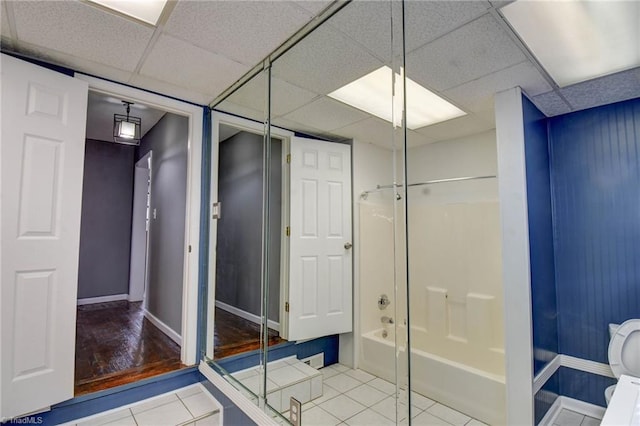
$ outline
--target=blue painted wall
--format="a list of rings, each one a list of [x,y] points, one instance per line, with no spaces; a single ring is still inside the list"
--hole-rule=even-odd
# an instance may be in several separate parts
[[[608,324],[622,322],[630,318],[640,318],[640,191],[640,98],[547,119],[525,98],[523,107],[530,236],[534,354],[534,372],[539,372],[554,352],[608,364]],[[616,381],[609,378],[561,367],[535,398],[536,422],[540,420],[551,404],[555,393],[598,405],[605,406],[603,390]]]
[[[551,157],[551,177],[553,192],[555,251],[559,346],[560,353],[608,364],[607,354],[609,338],[607,325],[640,316],[640,99],[628,101],[555,117],[549,120],[549,138]]]
[[[558,338],[553,231],[550,172],[547,126],[547,119],[527,98],[523,96],[523,109],[528,207],[530,256],[534,360],[534,375],[538,372],[558,354]]]
[[[535,422],[533,423],[537,425],[539,424],[558,397],[560,392],[560,374],[557,370],[534,396],[534,416]]]
[[[604,395],[604,390],[609,386],[615,384],[617,380],[565,367],[561,367],[556,374],[559,374],[560,394],[571,398],[597,405],[602,407],[606,407]]]

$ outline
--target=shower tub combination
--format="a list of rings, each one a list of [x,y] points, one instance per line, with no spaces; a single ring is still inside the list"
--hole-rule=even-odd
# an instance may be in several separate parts
[[[412,327],[411,340],[411,389],[421,394],[488,424],[498,425],[506,423],[504,361],[504,354],[502,350],[474,351],[465,343],[445,338],[433,338],[423,329]],[[393,326],[362,334],[360,363],[359,368],[391,382],[395,382],[395,338]],[[399,360],[405,358],[405,348],[401,346]]]
[[[411,390],[489,424],[506,424],[505,396],[503,314],[499,204],[494,200],[476,200],[472,202],[439,203],[413,202],[410,206],[408,247],[409,251],[411,351]],[[391,203],[387,197],[377,202],[359,202],[360,319],[361,341],[358,367],[388,381],[396,382],[396,341],[394,332],[406,334],[404,306],[407,286],[399,284],[394,292],[394,263],[389,260],[389,249],[394,243],[394,217]],[[397,371],[406,371],[406,362],[402,363],[405,346],[398,338],[399,362]],[[384,295],[390,295],[391,302],[388,307],[376,303]],[[383,317],[393,318],[393,323],[386,322]]]

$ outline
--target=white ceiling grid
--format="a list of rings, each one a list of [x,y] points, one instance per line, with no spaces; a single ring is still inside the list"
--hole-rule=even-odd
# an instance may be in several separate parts
[[[95,7],[83,0],[50,1],[42,0],[28,1],[2,0],[2,40],[4,48],[77,70],[201,104],[207,104],[332,2],[328,0],[195,1],[185,0],[169,3],[156,27]],[[517,37],[502,20],[498,8],[507,1],[421,1],[407,0],[405,4],[406,18],[407,76],[462,108],[469,115],[410,132],[411,144],[430,143],[494,128],[493,94],[519,85],[544,113],[550,116],[640,96],[640,72],[638,68],[560,89],[549,80]],[[273,121],[297,130],[343,137],[366,137],[372,142],[388,146],[389,138],[372,130],[389,124],[325,97],[330,92],[372,71],[389,62],[391,25],[388,2],[354,1],[275,62],[273,69]],[[262,120],[264,88],[254,82],[233,95],[224,105],[228,111]]]

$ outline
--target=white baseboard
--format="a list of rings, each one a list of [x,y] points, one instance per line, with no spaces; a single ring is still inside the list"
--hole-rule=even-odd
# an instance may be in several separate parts
[[[232,306],[220,301],[216,300],[215,305],[216,307],[245,319],[253,322],[258,324],[262,324],[261,318],[257,315],[247,312],[236,307]],[[280,324],[272,320],[267,320],[268,327],[279,332],[280,330]]]
[[[533,390],[535,395],[544,385],[547,381],[561,366],[585,372],[615,379],[610,367],[608,364],[601,363],[593,361],[562,354],[559,354],[554,357],[535,377],[533,383]]]
[[[540,422],[539,425],[542,426],[553,425],[563,408],[569,410],[600,420],[604,417],[605,408],[578,400],[564,396],[558,396],[554,403]]]
[[[556,355],[534,378],[533,385],[533,394],[535,395],[553,375],[558,369],[561,365],[561,359],[562,359],[560,355]]]
[[[561,404],[562,404],[562,408],[577,412],[581,414],[601,420],[604,416],[606,409],[602,407],[593,404],[563,396]]]
[[[567,355],[559,355],[561,358],[561,366],[598,375],[611,378],[616,378],[608,364],[601,363],[594,361],[579,358]]]
[[[119,294],[115,295],[112,295],[96,297],[79,299],[77,301],[78,306],[90,304],[104,303],[109,302],[115,301],[128,300],[128,294]]]
[[[163,322],[155,316],[145,309],[144,312],[144,316],[154,325],[170,338],[176,343],[180,346],[182,346],[182,340],[181,336]]]

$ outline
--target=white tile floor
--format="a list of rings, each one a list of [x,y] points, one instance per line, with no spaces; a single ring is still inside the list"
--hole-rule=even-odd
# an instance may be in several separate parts
[[[562,409],[558,415],[553,422],[553,426],[597,426],[601,424],[601,419],[594,418],[566,409]]]
[[[65,425],[90,426],[108,425],[113,426],[178,426],[218,426],[222,424],[221,406],[201,384],[196,384],[181,389],[132,404],[71,422]]]
[[[346,425],[351,426],[364,425],[368,426],[396,424],[395,393],[395,385],[361,370],[354,370],[338,363],[320,370],[324,377],[323,396],[303,405],[302,424],[306,426],[320,425],[325,426]],[[438,425],[449,426],[453,425],[482,426],[483,423],[414,392],[412,392],[412,425]]]
[[[361,370],[353,370],[338,363],[320,370],[324,378],[323,396],[303,405],[302,422],[304,426],[320,425],[325,426],[394,425],[396,417],[395,385]],[[199,383],[176,391],[123,407],[78,420],[67,424],[80,426],[95,425],[104,425],[141,426],[148,425],[161,426],[165,425],[180,426],[222,425],[221,406]],[[418,426],[428,425],[457,426],[483,426],[481,422],[412,391],[412,424]],[[554,426],[593,426],[601,424],[599,420],[569,410],[563,409],[553,422]],[[405,419],[401,418],[400,423],[406,424]]]

